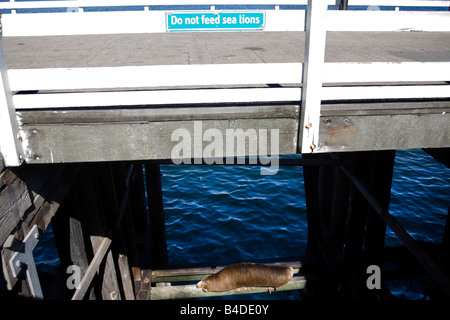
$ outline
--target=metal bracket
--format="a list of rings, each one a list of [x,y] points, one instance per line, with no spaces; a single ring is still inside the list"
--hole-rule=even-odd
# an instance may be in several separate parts
[[[31,292],[32,296],[37,299],[44,299],[39,280],[37,271],[33,255],[33,251],[39,241],[40,235],[37,225],[34,225],[30,232],[27,235],[20,246],[18,252],[14,253],[14,254],[10,260],[9,263],[10,268],[14,277],[18,277],[19,274],[24,267],[26,270],[26,277],[27,283]]]

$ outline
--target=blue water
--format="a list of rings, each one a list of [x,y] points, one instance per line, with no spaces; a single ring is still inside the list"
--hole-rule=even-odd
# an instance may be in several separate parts
[[[305,254],[307,230],[303,172],[302,167],[281,167],[275,176],[261,176],[259,167],[243,166],[188,166],[162,165],[161,169],[169,262],[173,264],[202,263],[219,265],[233,261],[249,261],[262,258],[274,258],[298,256]],[[438,243],[442,242],[443,230],[450,200],[450,170],[421,150],[399,150],[396,155],[390,207],[390,211],[415,239]],[[59,262],[50,227],[34,252],[40,270],[50,272],[56,269]],[[422,299],[424,287],[421,283],[399,280],[390,282],[390,288],[395,296],[411,299]],[[251,298],[274,299],[299,299],[299,294],[279,292],[271,295],[252,295]],[[402,244],[388,227],[385,242],[386,247]]]
[[[306,247],[307,224],[302,167],[281,167],[278,173],[272,176],[260,176],[260,167],[228,166],[161,166],[169,262],[174,264],[197,263],[221,264],[231,261],[297,256],[303,255]],[[390,207],[390,211],[415,239],[439,243],[442,239],[444,225],[450,200],[450,170],[420,150],[397,151]],[[57,269],[59,261],[50,226],[34,252],[39,271],[53,272]],[[390,288],[396,296],[412,299],[420,299],[424,289],[422,285],[405,280],[390,282]],[[386,246],[397,246],[400,242],[389,228],[386,234]],[[298,299],[299,295],[287,293],[271,294],[270,299]],[[217,10],[248,8],[244,7],[217,6]],[[141,7],[127,7],[120,10],[142,10]],[[209,9],[209,7],[186,7],[182,9]],[[152,10],[169,9],[165,7],[151,7]],[[296,8],[291,6],[283,6],[279,9],[291,9]],[[432,8],[436,10],[448,11],[448,8]],[[381,10],[391,10],[394,8],[385,7]],[[104,9],[92,8],[92,11]],[[365,10],[367,7],[354,9]],[[260,294],[253,298],[261,298]],[[259,9],[272,9],[264,7]]]

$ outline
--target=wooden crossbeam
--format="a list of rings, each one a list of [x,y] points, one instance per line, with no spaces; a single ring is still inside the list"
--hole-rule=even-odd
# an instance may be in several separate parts
[[[156,283],[156,287],[151,288],[150,300],[178,299],[207,297],[243,294],[260,293],[268,291],[266,287],[250,288],[241,288],[223,292],[205,292],[194,284],[188,284],[172,285],[173,282],[185,282],[198,281],[203,279],[207,276],[218,272],[226,266],[219,266],[215,267],[180,268],[177,269],[152,270],[152,283]],[[296,276],[288,283],[276,289],[276,291],[296,290],[303,289],[306,284],[306,279],[302,276]],[[289,262],[281,262],[263,263],[270,266],[281,265],[291,266],[294,270],[294,274],[298,274],[302,266],[301,261],[291,261]]]
[[[422,249],[414,239],[390,213],[387,208],[381,205],[379,201],[363,182],[353,173],[348,168],[340,167],[340,168],[347,176],[356,188],[358,189],[375,211],[381,218],[392,230],[427,271],[430,275],[442,288],[446,293],[450,295],[450,280],[446,274],[442,270],[430,257],[425,250]]]
[[[99,267],[107,253],[112,240],[106,237],[102,241],[97,251],[86,272],[78,288],[73,295],[72,300],[82,300],[89,287],[92,280],[94,276],[97,272]]]
[[[151,300],[181,299],[190,298],[195,298],[219,296],[242,294],[261,293],[268,291],[268,288],[243,288],[222,292],[205,292],[194,284],[192,285],[166,286],[161,286],[153,287],[151,291]],[[304,289],[306,285],[306,280],[303,276],[299,276],[293,278],[290,282],[276,289],[276,291],[297,290]]]
[[[188,268],[171,269],[163,270],[152,270],[152,283],[157,282],[187,281],[200,280],[207,276],[218,272],[226,266],[218,266],[216,267],[210,267]],[[302,264],[300,261],[293,261],[291,262],[285,262],[263,263],[269,266],[282,265],[289,266],[294,269],[294,275],[300,271]]]

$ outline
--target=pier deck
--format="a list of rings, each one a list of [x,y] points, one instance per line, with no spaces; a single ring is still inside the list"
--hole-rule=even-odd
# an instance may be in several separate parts
[[[303,171],[308,231],[306,257],[263,259],[265,263],[295,262],[297,276],[283,289],[296,290],[308,286],[309,295],[319,298],[389,299],[393,296],[381,281],[385,233],[388,225],[433,280],[433,299],[450,295],[449,262],[450,219],[446,223],[438,260],[417,243],[388,211],[396,149],[422,148],[449,167],[450,129],[450,1],[377,0],[380,6],[396,6],[392,11],[347,10],[347,6],[374,5],[374,1],[259,0],[272,8],[252,11],[256,25],[251,33],[242,17],[250,12],[221,10],[221,5],[252,4],[256,1],[224,0],[195,0],[188,3],[207,7],[193,13],[152,7],[168,5],[166,0],[83,0],[75,1],[13,1],[0,3],[3,13],[0,46],[0,253],[1,257],[0,290],[41,299],[47,296],[41,289],[32,251],[51,220],[60,259],[60,270],[84,275],[79,286],[60,278],[55,285],[71,299],[168,299],[206,295],[191,282],[217,270],[213,261],[200,266],[170,267],[166,239],[160,164],[228,164],[271,165],[263,174],[276,174],[271,164],[304,166]],[[400,6],[431,6],[431,2],[446,11],[414,12],[400,10]],[[108,12],[91,8],[135,6],[140,10]],[[222,32],[200,32],[200,16],[211,30],[212,20]],[[223,27],[228,19],[239,21],[234,33]],[[303,153],[302,158],[278,159],[278,155]],[[374,270],[375,281],[372,287],[364,270]],[[175,33],[183,22],[194,32]],[[306,9],[285,10],[284,5],[307,5]],[[172,5],[187,5],[185,0],[171,0]]]
[[[203,132],[209,128],[260,129],[276,128],[280,130],[279,153],[296,154],[298,149],[297,143],[300,101],[300,93],[294,93],[293,98],[282,98],[283,102],[276,105],[209,104],[159,105],[155,101],[155,106],[123,109],[112,108],[88,109],[73,108],[52,110],[47,100],[41,109],[20,109],[30,101],[27,95],[17,95],[16,110],[24,131],[27,135],[32,152],[25,161],[31,163],[116,160],[170,159],[175,142],[171,141],[171,135],[177,128],[186,128],[192,132],[193,120],[203,121]],[[4,50],[9,69],[72,68],[130,66],[201,65],[211,64],[237,66],[241,64],[269,65],[302,63],[304,59],[305,32],[250,32],[230,33],[213,33],[130,34],[36,37],[9,37],[4,39]],[[440,148],[450,146],[448,119],[450,104],[449,99],[374,99],[367,101],[363,90],[362,98],[348,101],[336,99],[322,102],[319,144],[318,152],[377,150],[412,148]],[[325,63],[342,62],[446,62],[450,61],[450,32],[327,32]],[[263,89],[269,86],[293,88],[301,86],[301,76],[298,84],[267,83],[258,85]],[[195,85],[176,88],[210,88],[209,86]],[[448,85],[446,81],[434,82],[423,85]],[[130,76],[146,77],[142,70]],[[235,88],[236,86],[221,85],[213,88]],[[179,96],[183,103],[186,95]],[[20,105],[19,98],[26,101]],[[74,101],[67,96],[65,101]],[[409,84],[402,80],[401,85]],[[381,86],[387,83],[374,83]],[[68,90],[75,93],[80,90]],[[33,104],[37,101],[33,95]]]
[[[129,66],[203,64],[268,63],[304,62],[305,32],[267,32],[263,33],[251,32],[224,32],[218,33],[204,32],[198,33],[86,35],[39,37],[8,37],[3,40],[6,59],[10,69],[39,68],[111,67],[129,65]],[[450,61],[450,32],[327,32],[325,62],[407,62]]]

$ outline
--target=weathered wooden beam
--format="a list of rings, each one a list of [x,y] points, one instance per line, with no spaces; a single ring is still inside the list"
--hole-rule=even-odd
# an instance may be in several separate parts
[[[224,268],[224,266],[219,266],[215,267],[205,267],[189,268],[167,269],[152,270],[152,282],[170,282],[176,280],[167,280],[170,279],[179,279],[176,281],[188,281],[193,280],[202,279],[207,276],[218,272]],[[274,266],[275,265],[284,265],[292,267],[294,270],[294,274],[299,273],[302,266],[301,261],[290,261],[288,262],[282,262],[264,263],[264,265]]]
[[[319,144],[317,152],[366,151],[421,148],[441,148],[450,146],[450,128],[447,113],[450,111],[441,111],[440,115],[436,113],[413,114],[381,115],[355,116],[325,116],[322,114],[321,120]]]
[[[373,152],[372,167],[370,170],[371,174],[369,187],[373,194],[385,208],[389,208],[391,193],[392,181],[394,169],[395,157],[395,150],[387,150],[385,151],[381,151]],[[386,224],[378,214],[370,207],[368,211],[366,226],[366,231],[363,256],[363,270],[365,269],[370,265],[381,265],[382,259],[382,252],[384,247],[386,228]]]
[[[441,288],[450,296],[450,279],[434,261],[429,256],[416,242],[394,217],[389,212],[387,208],[381,204],[366,185],[353,173],[348,169],[342,166],[341,169],[347,175],[354,185],[363,195],[374,210],[392,230],[422,265]]]
[[[224,292],[205,292],[201,289],[196,287],[196,285],[183,285],[179,286],[171,286],[151,287],[151,300],[181,299],[192,298],[196,298],[220,296],[240,294],[263,293],[269,290],[266,288],[244,288],[236,289]],[[295,277],[288,283],[276,289],[276,291],[297,290],[304,289],[306,285],[306,279],[302,276]]]
[[[172,159],[172,150],[180,141],[173,141],[171,137],[175,130],[188,130],[183,132],[194,137],[194,126],[196,122],[190,120],[192,116],[187,116],[186,121],[147,122],[143,120],[138,123],[109,123],[105,124],[93,123],[81,125],[71,123],[33,126],[24,126],[23,128],[27,133],[30,150],[30,155],[26,160],[31,163],[44,163],[67,162],[113,161],[163,159]],[[271,153],[271,130],[278,129],[278,153],[283,154],[296,154],[295,149],[298,119],[293,117],[289,118],[241,119],[205,120],[201,122],[203,132],[209,129],[219,130],[223,137],[227,136],[226,130],[234,130],[242,138],[248,129],[254,130],[267,129],[268,143],[266,155]],[[237,156],[236,150],[227,150],[232,154],[227,154],[224,140],[223,147],[224,156]],[[258,155],[249,153],[249,139],[245,139],[245,150],[247,155]],[[202,141],[202,152],[210,142]],[[51,150],[47,147],[50,143],[53,146]]]
[[[151,260],[152,268],[167,264],[168,260],[167,244],[166,239],[165,224],[163,199],[160,168],[159,164],[150,164],[145,166],[145,173],[150,223],[151,251]]]
[[[85,294],[91,283],[94,276],[98,271],[99,267],[108,251],[109,247],[111,243],[111,239],[104,237],[98,248],[96,253],[88,268],[81,281],[79,287],[75,292],[71,300],[82,300]]]

